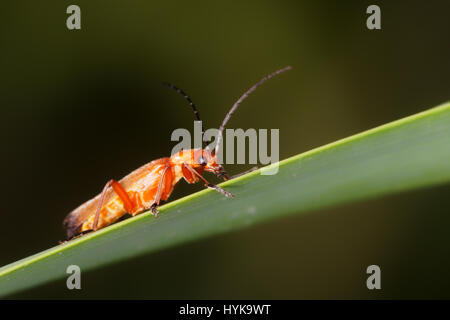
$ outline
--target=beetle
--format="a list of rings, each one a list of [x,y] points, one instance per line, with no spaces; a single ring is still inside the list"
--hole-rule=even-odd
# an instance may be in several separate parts
[[[112,179],[107,182],[101,193],[94,198],[84,203],[67,215],[63,222],[67,235],[68,240],[110,225],[127,213],[134,216],[148,210],[157,218],[159,203],[168,199],[177,183],[183,178],[189,184],[201,181],[206,187],[217,191],[229,198],[234,198],[233,194],[207,181],[202,175],[205,171],[212,173],[225,180],[230,179],[222,165],[218,163],[217,156],[223,131],[232,114],[244,99],[258,87],[271,78],[292,68],[288,66],[272,73],[263,78],[243,94],[235,103],[226,115],[219,129],[215,150],[210,150],[206,147],[180,151],[169,157],[161,158],[147,163],[129,174],[119,181]],[[182,95],[189,103],[197,120],[201,121],[197,108],[188,95],[178,88],[170,84],[165,83]]]

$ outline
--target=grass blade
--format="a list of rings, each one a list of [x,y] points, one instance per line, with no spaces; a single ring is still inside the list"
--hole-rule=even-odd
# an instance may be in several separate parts
[[[162,206],[159,219],[154,219],[150,214],[143,214],[62,245],[54,247],[32,256],[0,268],[0,297],[67,276],[66,267],[75,263],[84,271],[158,250],[181,243],[245,227],[257,223],[291,214],[297,214],[367,198],[443,183],[450,181],[450,102],[438,107],[376,128],[293,157],[280,162],[278,174],[271,176],[260,175],[259,170],[221,185],[237,196],[235,200],[228,199],[213,191],[205,190]]]

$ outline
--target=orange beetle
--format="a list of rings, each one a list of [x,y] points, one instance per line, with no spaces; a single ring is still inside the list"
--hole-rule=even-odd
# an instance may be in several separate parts
[[[183,150],[169,157],[155,160],[142,166],[119,181],[111,180],[106,184],[101,194],[83,204],[74,210],[65,218],[63,223],[67,233],[67,238],[70,239],[107,226],[114,222],[127,213],[133,216],[150,209],[153,215],[157,216],[158,212],[157,208],[162,200],[167,200],[178,182],[183,178],[189,183],[195,183],[201,180],[206,187],[221,192],[225,197],[235,198],[232,194],[216,185],[209,183],[202,175],[205,171],[213,173],[225,180],[229,178],[223,167],[218,162],[216,156],[218,151],[223,130],[231,115],[245,98],[259,86],[269,79],[292,68],[288,66],[263,78],[240,97],[227,114],[220,127],[215,150],[211,152],[208,148]],[[200,121],[199,113],[191,99],[180,89],[172,85],[167,84],[185,97],[191,106],[198,121]]]

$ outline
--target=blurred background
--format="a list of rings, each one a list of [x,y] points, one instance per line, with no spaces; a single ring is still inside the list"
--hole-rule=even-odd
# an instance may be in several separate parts
[[[234,3],[214,1],[78,1],[2,1],[0,15],[0,136],[2,180],[0,187],[1,202],[0,265],[7,264],[55,245],[63,238],[62,219],[75,207],[99,193],[109,178],[119,179],[144,163],[170,154],[175,142],[170,141],[171,132],[177,128],[192,128],[193,114],[182,97],[160,83],[167,80],[183,88],[197,104],[206,127],[218,127],[229,107],[252,84],[268,73],[286,65],[293,65],[293,70],[271,81],[255,92],[234,115],[229,124],[233,128],[280,128],[280,159],[285,158],[374,127],[427,109],[449,100],[450,44],[449,1],[243,1]],[[346,298],[450,298],[450,280],[447,276],[450,265],[450,185],[444,185],[288,218],[187,244],[83,274],[83,290],[68,291],[61,280],[16,295],[11,298],[289,299]],[[366,287],[366,267],[372,264],[380,265],[382,273],[382,290],[369,291]],[[374,32],[366,28],[366,9],[371,3],[381,6],[382,29]],[[71,31],[66,28],[66,8],[71,4],[80,5],[82,29]],[[171,201],[202,188],[182,182],[172,195]],[[245,170],[247,166],[231,165],[226,168],[233,174]]]

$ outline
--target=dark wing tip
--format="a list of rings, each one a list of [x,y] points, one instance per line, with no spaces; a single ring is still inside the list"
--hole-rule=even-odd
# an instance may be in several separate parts
[[[74,212],[72,212],[65,218],[63,222],[63,226],[66,230],[66,235],[68,240],[69,239],[71,238],[75,235],[79,233],[79,228],[80,230],[81,224],[80,222],[77,218],[78,215],[74,214]]]

